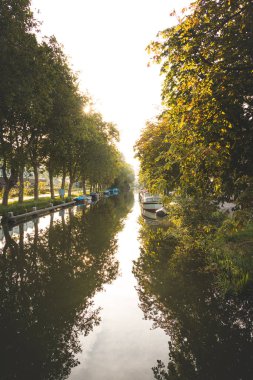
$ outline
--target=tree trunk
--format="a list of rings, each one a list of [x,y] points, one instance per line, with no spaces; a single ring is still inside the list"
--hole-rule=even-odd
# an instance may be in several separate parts
[[[71,193],[73,184],[73,180],[70,178],[68,190],[68,197],[71,197]]]
[[[5,183],[4,187],[2,204],[3,206],[7,206],[8,204],[9,193],[11,189],[17,182],[17,178],[16,169],[15,171],[12,167],[10,177],[8,178],[6,170],[6,164],[4,163],[2,167],[3,178],[4,178]]]
[[[82,182],[83,194],[86,194],[86,181],[84,177],[82,178]]]
[[[54,199],[55,198],[54,191],[53,177],[53,173],[50,169],[49,171],[49,175],[50,187],[51,199]]]
[[[38,201],[39,197],[39,180],[38,165],[36,164],[33,165],[34,175],[34,200],[37,201]]]
[[[2,204],[3,206],[7,206],[8,204],[9,193],[11,188],[10,189],[8,182],[6,185],[5,183],[3,194]]]
[[[24,199],[24,168],[22,168],[24,167],[20,168],[19,175],[19,203],[23,203]]]
[[[64,189],[65,188],[66,176],[66,170],[64,167],[63,172],[62,181],[61,185],[61,189]]]

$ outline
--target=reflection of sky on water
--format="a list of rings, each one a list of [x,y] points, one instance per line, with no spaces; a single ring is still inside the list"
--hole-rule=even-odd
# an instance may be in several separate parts
[[[98,293],[95,297],[95,305],[103,309],[100,315],[102,320],[99,326],[87,337],[82,339],[83,352],[79,357],[81,364],[73,370],[69,380],[80,380],[85,378],[91,380],[99,379],[108,380],[153,379],[153,373],[151,369],[155,364],[157,359],[161,359],[167,362],[168,342],[168,338],[163,331],[159,329],[151,330],[152,326],[152,322],[143,319],[143,313],[138,306],[139,300],[135,287],[137,283],[132,273],[133,260],[136,260],[139,255],[138,228],[137,220],[140,213],[139,205],[136,198],[133,210],[128,216],[123,229],[118,235],[118,247],[117,258],[120,263],[120,276],[111,284],[105,286],[105,291]]]
[[[50,214],[40,217],[37,219],[38,223],[38,228],[39,230],[43,230],[49,226],[50,222],[50,220],[56,221],[61,219],[63,215],[65,215],[66,210],[60,210],[59,212],[55,212],[52,214]],[[33,220],[27,221],[22,224],[24,231],[24,238],[25,238],[27,234],[31,234],[33,232],[34,228],[34,218]],[[13,237],[17,237],[18,238],[20,231],[20,225],[18,225],[11,227],[11,225],[10,224],[9,231],[9,235]],[[5,241],[3,230],[3,229],[0,225],[0,248],[1,250],[3,246]]]
[[[15,226],[9,226],[9,235],[13,238],[19,238],[20,230],[20,226],[21,224],[24,232],[24,241],[26,241],[27,235],[34,233],[35,223],[37,223],[39,231],[43,231],[47,228],[49,227],[51,221],[56,222],[62,220],[63,217],[66,221],[67,216],[68,217],[70,210],[72,211],[70,212],[76,213],[80,207],[78,205],[77,207],[73,207],[70,209],[68,208],[62,209],[56,212],[51,213],[43,216],[38,217]],[[2,227],[0,224],[0,250],[2,249],[5,243],[5,241],[4,232]]]

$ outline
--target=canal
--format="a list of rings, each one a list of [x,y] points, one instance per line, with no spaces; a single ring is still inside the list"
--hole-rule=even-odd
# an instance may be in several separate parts
[[[7,380],[85,380],[130,380],[169,379],[192,380],[249,380],[253,378],[253,307],[252,292],[241,295],[231,292],[225,292],[223,279],[210,271],[201,251],[205,245],[196,232],[198,228],[193,219],[190,220],[194,234],[194,245],[190,239],[189,227],[181,236],[178,229],[173,231],[166,226],[147,223],[141,217],[137,197],[129,193],[103,200],[87,209],[81,206],[67,209],[11,228],[4,226],[0,231],[0,356],[1,366],[0,379]]]

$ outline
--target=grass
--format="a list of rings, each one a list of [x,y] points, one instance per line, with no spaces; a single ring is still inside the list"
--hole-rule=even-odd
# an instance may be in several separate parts
[[[58,197],[56,197],[52,200],[50,196],[43,196],[45,197],[41,197],[38,201],[34,201],[33,199],[29,199],[25,200],[21,205],[18,201],[19,200],[10,201],[8,206],[2,206],[0,203],[0,214],[4,219],[8,212],[13,212],[15,216],[23,213],[32,211],[33,206],[38,208],[36,209],[40,209],[48,207],[51,202],[55,205],[62,203],[62,199]],[[82,191],[78,189],[73,191],[72,196],[71,198],[67,196],[63,199],[67,202],[71,201],[71,199],[79,195],[83,192]]]
[[[49,197],[45,197],[41,198],[37,201],[32,200],[30,199],[26,200],[21,204],[17,202],[19,201],[15,201],[7,206],[4,206],[0,205],[0,214],[4,217],[6,216],[8,212],[13,212],[15,216],[23,213],[32,211],[33,206],[38,208],[36,209],[40,209],[48,207],[51,202],[55,205],[59,204],[63,201],[58,197],[53,200],[52,200],[50,196]],[[69,198],[65,200],[69,201]]]
[[[234,233],[234,234],[227,237],[226,240],[229,241],[237,243],[245,242],[249,242],[253,244],[253,223],[249,223],[245,228]]]

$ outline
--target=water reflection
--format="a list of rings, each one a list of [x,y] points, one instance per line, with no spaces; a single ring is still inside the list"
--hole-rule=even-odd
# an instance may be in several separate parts
[[[118,235],[118,241],[117,258],[120,264],[119,269],[119,275],[116,280],[110,284],[105,286],[105,291],[98,293],[94,298],[95,304],[102,307],[101,314],[101,322],[87,338],[83,340],[85,349],[80,357],[80,365],[74,368],[68,380],[82,380],[84,379],[95,380],[101,379],[106,380],[127,380],[131,379],[138,380],[152,380],[153,374],[150,363],[155,363],[158,357],[166,361],[167,353],[167,338],[162,329],[152,329],[152,322],[143,320],[143,314],[138,305],[139,301],[138,295],[135,288],[137,283],[132,273],[133,261],[139,257],[138,224],[137,220],[140,214],[140,209],[136,193],[136,200],[135,205],[127,217],[124,224],[124,228]]]
[[[208,259],[209,249],[215,255],[216,244],[211,244],[215,234],[209,232],[214,230],[221,221],[217,213],[207,212],[202,213],[200,208],[191,213],[185,209],[169,226],[152,226],[142,223],[141,234],[142,249],[140,258],[135,262],[134,273],[138,281],[138,291],[142,308],[145,318],[153,321],[155,326],[161,327],[169,335],[169,362],[167,366],[160,360],[153,369],[154,378],[160,380],[166,379],[209,380],[248,380],[253,378],[253,304],[252,293],[246,292],[239,294],[231,292],[224,293],[223,289],[217,285],[217,271],[210,270],[210,263]],[[209,231],[208,235],[203,233]]]
[[[87,335],[100,320],[99,311],[92,306],[92,298],[105,284],[111,282],[118,274],[118,263],[114,256],[117,245],[116,234],[122,228],[123,220],[131,208],[133,201],[132,195],[109,199],[94,206],[88,211],[81,207],[76,210],[69,209],[57,216],[55,222],[53,213],[46,228],[40,229],[39,221],[34,221],[34,228],[26,231],[27,225],[19,225],[19,231],[9,231],[8,226],[3,227],[4,238],[0,260],[0,335],[1,379],[6,380],[20,379],[53,380],[67,378],[72,368],[77,365],[76,355],[80,350],[78,334]]]

